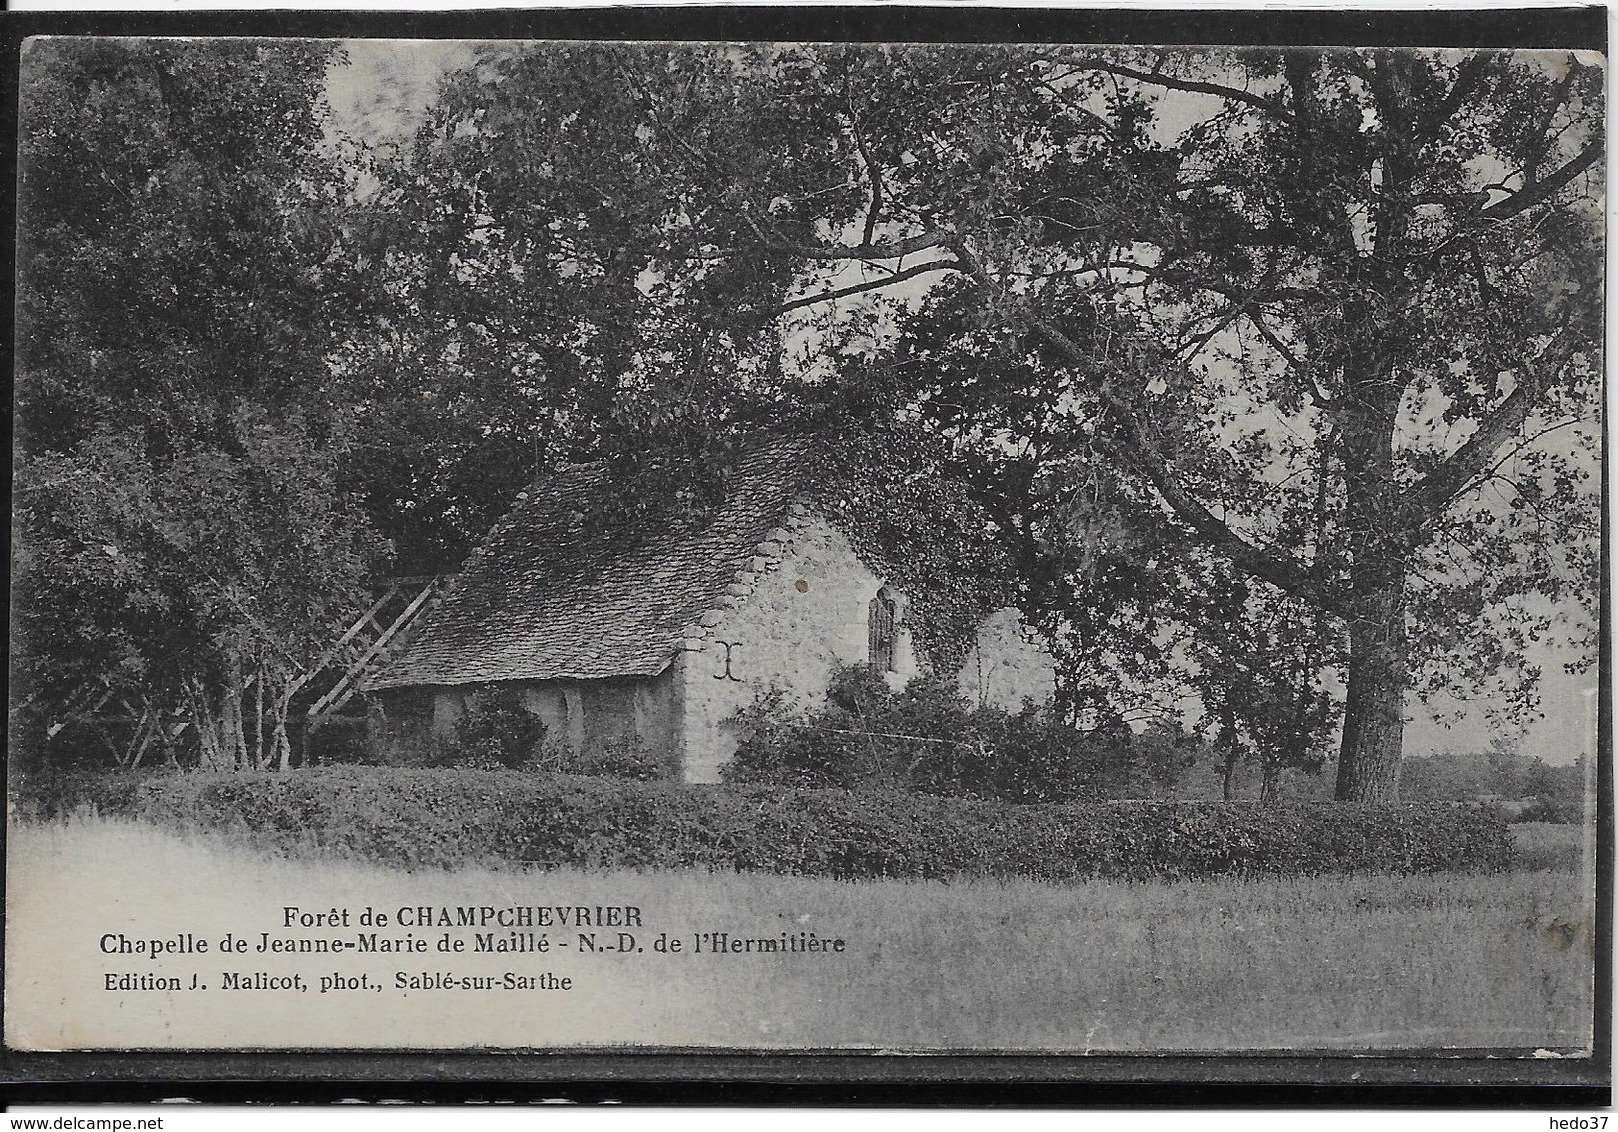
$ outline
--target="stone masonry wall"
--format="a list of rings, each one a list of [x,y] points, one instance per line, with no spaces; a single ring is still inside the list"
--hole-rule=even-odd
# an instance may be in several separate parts
[[[593,754],[622,743],[656,755],[660,760],[673,766],[677,687],[672,671],[655,677],[612,680],[556,680],[517,683],[525,707],[539,717],[546,727],[546,742]],[[475,687],[446,687],[437,689],[432,701],[432,740],[441,747],[450,741]]]
[[[864,663],[868,658],[868,621],[870,604],[884,581],[861,562],[846,538],[816,513],[796,504],[782,527],[771,532],[733,588],[726,608],[709,612],[685,642],[676,675],[683,685],[683,775],[688,782],[715,782],[738,742],[724,721],[774,683],[805,704],[822,698],[836,663]],[[916,672],[916,657],[905,625],[904,595],[889,592],[898,603],[893,683],[900,684]]]

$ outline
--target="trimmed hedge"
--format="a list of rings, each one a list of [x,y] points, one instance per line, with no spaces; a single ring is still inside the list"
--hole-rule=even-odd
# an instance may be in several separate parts
[[[1513,855],[1507,827],[1492,810],[1475,806],[1139,802],[1027,805],[917,795],[758,787],[705,787],[505,771],[330,766],[284,774],[181,772],[66,774],[28,780],[16,799],[19,817],[49,820],[92,808],[103,816],[139,819],[183,830],[221,831],[270,849],[307,849],[417,867],[500,861],[619,868],[699,867],[853,878],[896,877],[1019,876],[1052,881],[1360,872],[1406,873],[1506,869]]]

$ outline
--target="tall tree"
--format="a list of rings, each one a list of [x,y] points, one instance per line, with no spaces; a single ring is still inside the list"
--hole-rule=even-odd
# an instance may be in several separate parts
[[[1067,636],[1071,654],[1108,652],[1149,674],[1175,659],[1162,619],[1194,616],[1176,594],[1220,561],[1269,593],[1318,613],[1346,640],[1346,700],[1337,794],[1366,802],[1394,795],[1405,695],[1433,673],[1475,674],[1521,661],[1526,596],[1588,598],[1595,558],[1588,465],[1539,434],[1589,425],[1599,364],[1601,68],[1568,54],[1426,52],[584,46],[501,52],[450,82],[399,183],[434,251],[412,259],[422,291],[459,295],[440,358],[485,357],[484,372],[513,375],[579,441],[629,449],[677,432],[695,449],[748,403],[767,415],[831,381],[890,381],[889,413],[935,427],[1030,578],[1027,601]]]
[[[157,720],[187,719],[205,762],[229,766],[288,762],[287,709],[301,670],[326,646],[364,574],[372,542],[341,481],[337,457],[351,439],[352,413],[329,364],[362,295],[346,244],[351,185],[325,134],[321,96],[332,44],[242,40],[223,42],[48,38],[29,42],[22,77],[17,375],[17,684],[47,705],[84,680],[103,681],[147,713],[132,742],[144,750]]]
[[[1392,794],[1401,744],[1404,700],[1422,661],[1449,652],[1470,673],[1502,661],[1520,663],[1524,629],[1510,624],[1492,644],[1457,640],[1529,592],[1560,599],[1593,596],[1594,529],[1580,507],[1591,464],[1534,441],[1544,432],[1592,420],[1599,369],[1602,113],[1599,68],[1565,55],[1380,52],[1251,53],[1220,61],[1217,82],[1195,61],[1163,54],[1146,61],[1088,60],[1095,73],[1148,89],[1195,92],[1220,100],[1219,129],[1188,134],[1175,184],[1181,232],[1162,239],[1138,275],[1143,296],[1173,313],[1154,322],[1184,354],[1239,326],[1239,346],[1227,351],[1250,372],[1238,391],[1266,408],[1270,422],[1312,440],[1289,462],[1284,438],[1251,453],[1271,464],[1309,471],[1301,501],[1327,512],[1317,537],[1263,547],[1245,530],[1164,495],[1188,526],[1246,570],[1341,620],[1348,638],[1346,711],[1339,768],[1338,797],[1375,800]]]

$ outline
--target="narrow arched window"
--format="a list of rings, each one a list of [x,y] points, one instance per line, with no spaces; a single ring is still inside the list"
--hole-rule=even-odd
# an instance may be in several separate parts
[[[884,586],[870,602],[868,621],[869,663],[872,671],[887,672],[895,671],[895,648],[897,603]]]

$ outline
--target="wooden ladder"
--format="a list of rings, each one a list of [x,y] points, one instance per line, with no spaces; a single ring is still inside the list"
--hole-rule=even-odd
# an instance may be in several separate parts
[[[301,688],[333,666],[338,655],[357,640],[365,642],[360,655],[346,666],[333,684],[308,707],[306,714],[312,724],[338,711],[354,696],[367,672],[386,655],[389,646],[417,621],[432,597],[453,581],[455,575],[433,575],[394,579],[378,599],[354,621],[339,639],[299,682]]]

